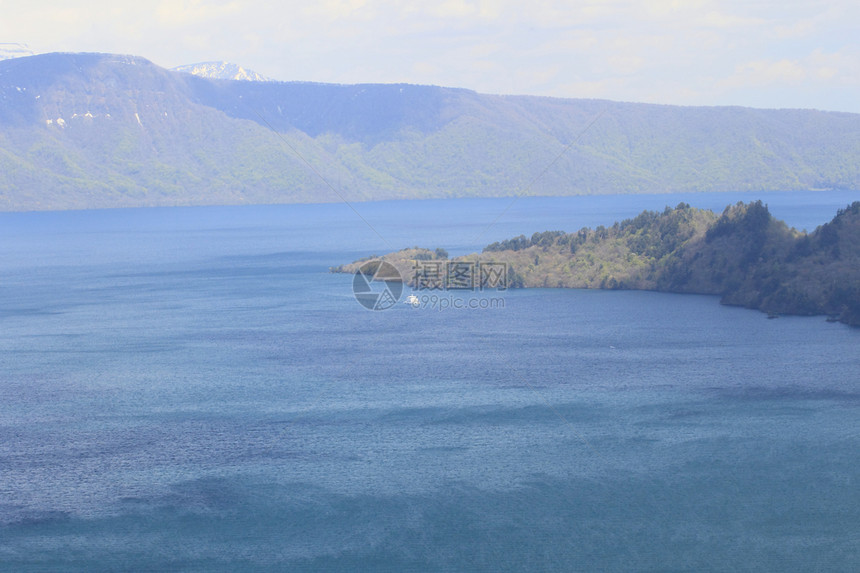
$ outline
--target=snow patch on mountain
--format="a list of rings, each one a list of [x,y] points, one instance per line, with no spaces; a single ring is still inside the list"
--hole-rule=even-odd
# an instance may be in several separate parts
[[[174,71],[182,72],[206,78],[235,80],[246,81],[273,81],[273,80],[246,68],[227,62],[204,62],[194,64],[179,66],[171,69]]]
[[[20,43],[0,43],[0,60],[10,59],[20,57],[31,56],[35,54],[26,44]]]

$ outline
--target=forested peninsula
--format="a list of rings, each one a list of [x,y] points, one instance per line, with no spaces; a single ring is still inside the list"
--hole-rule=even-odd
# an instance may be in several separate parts
[[[757,309],[771,314],[827,315],[829,320],[860,326],[860,201],[839,210],[832,220],[809,233],[799,231],[774,218],[761,201],[731,205],[719,214],[683,203],[660,212],[648,211],[608,227],[584,228],[576,232],[546,231],[490,244],[481,253],[454,258],[448,262],[481,262],[506,263],[508,271],[508,286],[516,288],[588,288],[654,290],[664,292],[721,295],[721,303]],[[404,281],[414,286],[420,261],[447,260],[447,252],[414,247],[330,269],[334,272],[355,273],[367,260],[386,260],[397,267]]]

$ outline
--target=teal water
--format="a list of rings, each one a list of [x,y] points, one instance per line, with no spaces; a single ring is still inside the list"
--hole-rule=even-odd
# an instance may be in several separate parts
[[[345,205],[166,209],[0,215],[0,571],[280,570],[304,571],[855,571],[860,565],[860,375],[860,331],[816,318],[785,317],[769,321],[759,312],[721,306],[715,297],[552,289],[504,291],[502,309],[433,311],[401,305],[383,312],[366,311],[351,295],[351,276],[327,274],[328,266],[415,243],[462,253],[516,234],[602,224],[681,201],[721,210],[726,203],[754,197],[741,194],[423,202],[355,205],[373,231]],[[763,196],[774,214],[799,227],[814,228],[854,198],[850,193],[813,194],[774,193]]]

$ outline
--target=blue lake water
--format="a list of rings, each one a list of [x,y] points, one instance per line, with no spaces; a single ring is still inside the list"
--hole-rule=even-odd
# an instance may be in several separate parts
[[[352,276],[328,274],[329,266],[415,244],[463,253],[521,233],[599,225],[682,201],[720,211],[727,203],[760,198],[791,225],[812,230],[860,195],[846,192],[454,200],[353,204],[307,205],[0,214],[0,571],[282,570],[287,571],[854,571],[860,569],[860,330],[814,318],[784,317],[774,321],[755,311],[721,306],[716,297],[630,292],[542,289],[473,294],[502,298],[500,309],[438,311],[399,304],[383,312],[366,311],[352,296]]]

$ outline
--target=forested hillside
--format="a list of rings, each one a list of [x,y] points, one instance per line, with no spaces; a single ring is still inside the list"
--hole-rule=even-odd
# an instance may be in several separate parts
[[[0,61],[0,210],[57,209],[167,205],[316,202],[425,198],[765,190],[860,189],[860,114],[802,110],[768,110],[732,107],[685,107],[599,101],[480,94],[464,89],[408,85],[333,85],[296,82],[250,82],[211,79],[165,70],[140,57],[103,54],[48,54]]]
[[[684,204],[659,212],[645,211],[636,217],[605,227],[585,228],[575,232],[547,231],[491,244],[481,253],[458,258],[452,261],[506,262],[511,286],[528,288],[541,287],[627,289],[722,295],[722,303],[758,309],[775,314],[824,315],[854,325],[860,325],[860,201],[838,211],[833,220],[806,235],[773,218],[764,204],[760,201],[728,206],[721,215]],[[414,284],[415,260],[443,260],[444,252],[409,249],[382,257],[396,265],[404,278]],[[356,272],[358,263],[334,269],[341,272]]]

